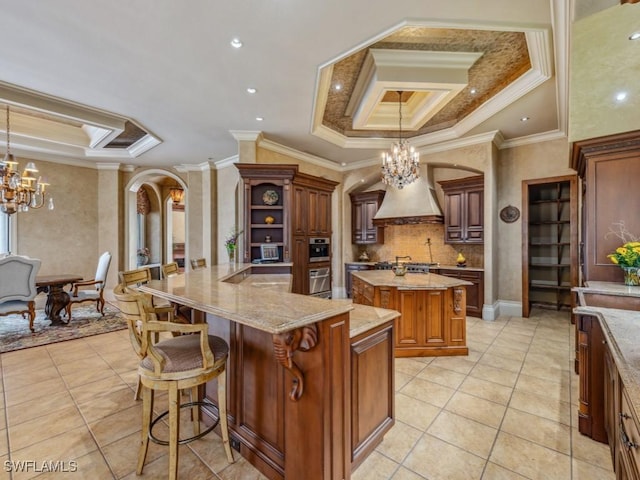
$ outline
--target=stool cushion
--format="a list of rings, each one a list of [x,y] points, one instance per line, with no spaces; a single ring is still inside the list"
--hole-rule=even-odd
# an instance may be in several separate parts
[[[155,349],[162,355],[165,361],[163,373],[174,373],[202,368],[202,353],[200,347],[200,335],[183,335],[169,339],[164,340],[154,345]],[[216,364],[225,359],[228,353],[229,348],[226,342],[222,338],[208,334],[208,342]],[[154,368],[153,362],[149,357],[145,357],[140,364],[141,367],[153,374]]]

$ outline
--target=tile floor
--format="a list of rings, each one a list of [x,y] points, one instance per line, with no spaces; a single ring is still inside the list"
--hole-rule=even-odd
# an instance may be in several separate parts
[[[538,311],[530,318],[501,318],[492,323],[469,317],[468,322],[469,357],[397,359],[396,364],[396,424],[378,448],[351,476],[356,480],[387,479],[400,480],[441,479],[614,479],[608,447],[581,436],[577,430],[577,376],[572,373],[573,349],[573,330],[566,313]],[[36,478],[134,479],[141,410],[140,402],[133,401],[136,361],[125,330],[123,331],[0,355],[1,374],[0,401],[4,414],[0,416],[0,480]],[[238,454],[236,464],[227,464],[218,436],[211,435],[180,448],[180,477],[191,479],[265,479]],[[166,448],[152,444],[142,478],[165,478],[168,465]],[[78,472],[41,473],[47,465],[73,470],[74,462]]]

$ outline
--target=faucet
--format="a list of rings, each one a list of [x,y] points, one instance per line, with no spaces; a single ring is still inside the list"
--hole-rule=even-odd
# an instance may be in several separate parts
[[[430,262],[432,265],[433,263],[433,259],[431,247],[431,238],[427,238],[426,242],[425,243],[428,247]]]
[[[395,257],[396,261],[395,262],[396,266],[399,266],[399,259],[406,259],[411,260],[411,256],[397,256]]]

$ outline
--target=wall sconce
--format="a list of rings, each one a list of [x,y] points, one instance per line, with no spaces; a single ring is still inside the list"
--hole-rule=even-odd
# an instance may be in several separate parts
[[[184,190],[180,188],[174,188],[176,187],[169,189],[169,194],[174,204],[178,204],[183,200],[184,196]]]

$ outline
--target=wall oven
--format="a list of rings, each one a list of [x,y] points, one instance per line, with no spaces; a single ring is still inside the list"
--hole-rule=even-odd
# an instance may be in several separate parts
[[[309,262],[321,262],[330,260],[330,239],[326,237],[310,237],[309,240]]]

